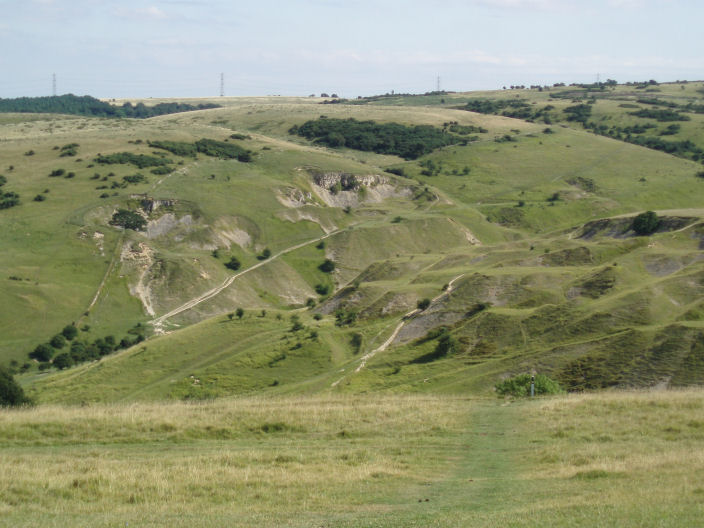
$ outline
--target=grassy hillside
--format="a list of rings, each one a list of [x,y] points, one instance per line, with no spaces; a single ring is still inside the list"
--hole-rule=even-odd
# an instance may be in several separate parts
[[[50,406],[0,413],[0,459],[5,470],[0,475],[0,526],[165,526],[361,526],[605,526],[696,526],[701,518],[704,487],[702,392],[610,393],[539,399],[513,403],[456,397],[422,396],[353,396],[224,399],[204,404],[177,403],[98,405],[75,407]]]
[[[682,85],[579,87],[392,98],[322,106],[317,99],[275,98],[218,99],[221,108],[137,120],[8,114],[1,115],[3,192],[19,193],[20,205],[1,210],[0,293],[8,304],[0,315],[0,361],[11,362],[27,389],[43,402],[215,397],[229,394],[387,391],[459,392],[490,389],[502,376],[532,370],[548,373],[571,389],[702,384],[704,377],[702,354],[701,251],[704,183],[698,158],[701,82]],[[412,160],[313,142],[288,131],[320,117],[430,126],[465,139]],[[26,356],[68,326],[79,328],[78,337],[51,354],[81,356],[80,365],[60,370]],[[192,144],[202,139],[221,141],[221,156],[152,147],[150,141]],[[661,222],[654,234],[637,237],[631,226],[635,214],[655,210]],[[670,123],[631,114],[652,108],[671,111],[690,118],[661,136]],[[694,144],[673,154],[636,144],[635,137],[651,137]],[[146,224],[142,231],[123,230],[109,223],[120,208],[140,216]],[[466,111],[475,101],[488,101],[499,115]],[[453,337],[450,353],[433,355],[443,332]],[[570,106],[589,106],[589,119],[575,122]],[[224,158],[227,144],[249,153],[246,159]],[[68,352],[76,341],[89,352]],[[413,312],[423,299],[431,301],[426,309]],[[623,132],[641,123],[655,126]],[[520,110],[521,119],[502,116]],[[496,101],[522,101],[517,107]],[[320,268],[327,259],[335,269]]]

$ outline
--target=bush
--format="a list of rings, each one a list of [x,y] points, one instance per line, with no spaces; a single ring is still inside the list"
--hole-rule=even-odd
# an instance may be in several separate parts
[[[523,397],[530,396],[531,374],[521,374],[495,384],[496,393],[503,396],[508,395],[516,397]],[[542,374],[535,375],[535,395],[550,394],[560,394],[565,392],[559,384],[559,383]]]
[[[636,216],[634,219],[631,227],[636,234],[640,236],[645,236],[654,233],[658,228],[660,224],[660,220],[655,212],[651,211],[647,211]]]
[[[322,296],[327,295],[329,292],[329,287],[326,285],[320,284],[316,284],[315,289],[316,293],[317,293]]]
[[[15,381],[13,376],[9,370],[4,367],[0,367],[0,406],[17,406],[31,403],[30,399],[25,395],[21,386]]]
[[[240,261],[235,257],[234,256],[224,265],[229,269],[236,271],[240,269],[241,265]]]
[[[428,298],[424,298],[424,299],[418,301],[417,303],[417,307],[420,311],[425,310],[430,306],[431,302],[432,301]]]
[[[335,268],[335,264],[332,260],[328,259],[326,259],[322,264],[317,267],[322,271],[326,273],[331,273]]]

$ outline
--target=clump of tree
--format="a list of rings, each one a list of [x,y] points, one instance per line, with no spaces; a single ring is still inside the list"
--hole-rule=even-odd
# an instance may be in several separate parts
[[[17,193],[9,191],[3,191],[2,188],[6,183],[7,179],[4,175],[0,175],[0,209],[7,209],[19,205],[20,201],[20,197]]]
[[[0,366],[0,407],[11,406],[18,406],[32,404],[31,399],[26,396],[21,386],[17,383],[9,369],[3,366]]]
[[[113,105],[90,96],[76,96],[71,93],[59,96],[31,97],[25,97],[10,99],[0,99],[0,112],[37,113],[50,113],[89,116],[93,117],[128,118],[147,118],[161,115],[213,108],[219,108],[220,105],[209,103],[194,105],[179,103],[161,103],[151,106],[147,106],[142,103],[134,105],[128,102],[120,106]]]
[[[249,162],[252,160],[251,151],[233,143],[219,141],[211,139],[203,138],[193,143],[170,141],[149,141],[150,147],[166,150],[176,155],[183,157],[195,157],[199,153],[209,156],[225,159],[236,159],[242,162]]]
[[[239,270],[241,266],[241,262],[234,256],[232,256],[229,261],[225,263],[225,267],[226,267],[231,270],[235,271]]]
[[[565,108],[563,112],[568,115],[567,120],[570,121],[575,121],[585,124],[591,115],[592,111],[592,105],[586,104],[580,104]]]
[[[334,119],[322,118],[315,120],[310,120],[300,126],[293,126],[288,133],[301,136],[307,139],[333,148],[343,146],[357,150],[395,155],[408,159],[415,159],[441,147],[454,144],[466,144],[467,140],[428,125],[407,126],[396,123],[377,123],[373,121],[358,121],[352,118],[348,119]]]
[[[135,184],[142,183],[147,181],[147,178],[143,175],[139,173],[137,173],[133,175],[124,176],[122,181],[126,184]]]
[[[77,149],[80,145],[76,143],[71,143],[66,145],[65,145],[60,148],[60,157],[71,157],[77,155]]]
[[[135,231],[139,231],[143,230],[147,223],[147,222],[142,216],[135,212],[124,209],[119,209],[112,217],[108,224],[126,229],[131,229]]]
[[[53,367],[59,369],[64,369],[88,361],[97,360],[118,350],[128,348],[145,340],[143,324],[139,323],[127,331],[128,335],[117,342],[114,336],[109,335],[90,341],[78,338],[78,329],[73,325],[67,325],[60,333],[55,335],[46,343],[41,344],[28,354],[29,358],[36,360],[39,364],[39,369],[43,370]]]
[[[660,225],[661,221],[655,212],[651,211],[647,211],[634,217],[631,227],[636,234],[640,236],[646,236],[655,232]]]
[[[629,112],[630,115],[641,118],[648,118],[655,119],[660,122],[685,121],[690,121],[691,117],[679,113],[670,109],[643,109],[633,112]]]
[[[93,160],[100,164],[131,164],[136,166],[141,169],[149,167],[155,167],[168,165],[171,161],[164,158],[140,154],[136,154],[128,152],[122,152],[106,155],[99,155]]]

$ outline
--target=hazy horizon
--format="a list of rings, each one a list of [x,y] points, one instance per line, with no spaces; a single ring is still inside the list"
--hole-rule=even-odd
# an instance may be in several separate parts
[[[441,6],[419,1],[311,0],[288,2],[265,0],[254,5],[213,0],[155,0],[146,5],[136,1],[58,0],[0,1],[5,17],[0,23],[0,44],[6,52],[1,58],[0,98],[53,95],[52,75],[56,73],[56,93],[112,98],[175,98],[220,96],[222,73],[225,96],[283,95],[302,96],[324,92],[352,97],[391,92],[422,93],[439,88],[448,91],[495,89],[511,85],[551,85],[557,82],[587,83],[610,78],[622,82],[654,79],[660,82],[704,79],[701,56],[704,46],[698,36],[698,21],[704,19],[704,6],[687,0],[597,0],[586,5],[576,0],[449,0]]]

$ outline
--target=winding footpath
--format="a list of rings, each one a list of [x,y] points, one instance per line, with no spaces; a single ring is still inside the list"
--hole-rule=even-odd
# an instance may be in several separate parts
[[[381,345],[375,349],[369,352],[360,358],[360,363],[354,371],[354,373],[358,373],[364,369],[369,359],[375,356],[376,354],[384,351],[392,344],[407,321],[423,311],[417,308],[412,311],[404,315],[388,339]],[[454,283],[466,274],[461,274],[450,281],[445,291],[431,300],[431,305],[437,302],[443,298],[449,296],[452,291]],[[331,388],[337,386],[346,376],[343,376],[331,384]]]
[[[269,258],[258,263],[238,273],[229,277],[219,285],[188,301],[176,308],[150,321],[154,328],[156,333],[163,333],[163,327],[165,322],[170,318],[194,307],[203,302],[213,298],[233,283],[238,278],[286,254],[306,246],[323,240],[329,237],[344,231],[344,229],[339,229],[330,232],[320,237],[300,243],[280,251]]]

